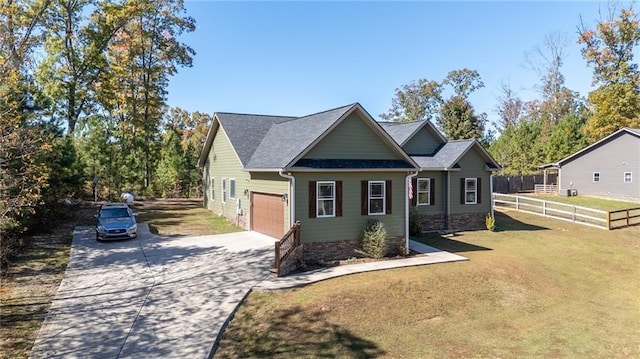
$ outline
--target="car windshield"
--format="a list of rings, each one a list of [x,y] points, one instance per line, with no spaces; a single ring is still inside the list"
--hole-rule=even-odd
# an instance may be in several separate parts
[[[103,218],[115,218],[130,217],[128,210],[125,208],[106,208],[101,211],[101,213],[100,217]]]

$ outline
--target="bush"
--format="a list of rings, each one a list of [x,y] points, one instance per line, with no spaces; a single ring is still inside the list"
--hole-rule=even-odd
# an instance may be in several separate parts
[[[485,222],[487,230],[492,231],[492,232],[495,231],[495,219],[491,214],[487,214],[486,219],[485,217]]]
[[[369,220],[362,233],[361,244],[361,249],[357,251],[359,253],[365,256],[378,259],[384,256],[386,249],[386,245],[387,233],[382,222],[378,220]]]

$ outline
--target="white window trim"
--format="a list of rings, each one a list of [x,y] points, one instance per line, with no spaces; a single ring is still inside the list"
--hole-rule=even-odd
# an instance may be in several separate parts
[[[236,199],[236,182],[235,178],[230,178],[229,181],[229,199]],[[231,185],[232,181],[233,183],[233,188],[234,190],[232,194],[231,190],[232,186]]]
[[[592,180],[595,184],[596,183],[600,182],[601,175],[600,172],[593,172],[592,176]],[[597,181],[596,178],[596,174],[597,176]]]
[[[211,200],[215,200],[215,177],[213,178],[211,178],[210,181],[211,193],[210,191]]]
[[[222,178],[221,181],[221,201],[222,203],[226,203],[227,192],[226,191],[226,178]]]
[[[625,183],[632,183],[632,172],[624,172],[623,177],[623,182]],[[627,177],[627,174],[629,174],[629,180],[628,182],[626,181]]]
[[[477,204],[477,178],[465,178],[465,186],[464,190],[465,190],[464,194],[465,198],[465,205],[476,204]],[[475,182],[475,190],[472,191],[467,188],[468,181],[472,181]],[[474,201],[468,201],[467,198],[467,194],[471,192],[475,193],[474,194]]]
[[[336,216],[336,181],[316,181],[316,218],[331,218]],[[332,198],[320,198],[320,185],[327,185],[329,184],[333,187],[332,194]],[[321,208],[325,207],[320,205],[321,201],[325,201],[326,200],[332,200],[333,205],[332,210],[332,214],[329,215],[325,214],[321,214]]]
[[[384,181],[368,181],[368,200],[367,204],[368,208],[368,215],[385,215],[386,213],[386,182]],[[382,203],[381,212],[379,213],[372,213],[371,210],[371,200],[373,200],[374,199],[382,199]],[[372,185],[375,184],[381,184],[382,186],[383,191],[382,192],[381,197],[372,197],[371,193]]]
[[[431,179],[429,178],[418,178],[416,183],[417,187],[416,191],[417,199],[417,205],[419,206],[430,205],[430,201],[431,193],[430,194],[431,186]],[[420,202],[420,195],[421,193],[425,193],[427,194],[427,198],[426,203],[422,202]],[[425,191],[421,191],[420,188],[420,183],[422,182],[426,182],[427,184],[427,190]]]

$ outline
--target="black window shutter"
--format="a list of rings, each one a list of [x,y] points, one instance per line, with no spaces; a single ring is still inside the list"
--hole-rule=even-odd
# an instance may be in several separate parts
[[[309,181],[309,218],[316,218],[316,212],[317,214],[316,207],[316,181]]]
[[[477,203],[480,204],[481,202],[481,187],[481,178],[477,178],[477,185],[476,183],[477,189]]]
[[[418,182],[417,178],[413,178],[411,179],[412,187],[412,204],[413,206],[417,206],[418,188],[417,189],[418,185],[417,182]]]
[[[336,200],[335,207],[336,213],[334,214],[338,217],[342,217],[342,181],[336,181],[335,196],[336,196],[335,200]]]
[[[391,180],[387,180],[385,186],[385,202],[386,206],[385,210],[385,214],[392,214],[392,182]]]
[[[435,178],[430,178],[430,192],[429,190],[430,198],[430,205],[435,205]]]
[[[363,180],[362,182],[361,180],[361,214],[364,215],[368,215],[368,182]]]
[[[460,204],[465,204],[465,178],[460,178]]]

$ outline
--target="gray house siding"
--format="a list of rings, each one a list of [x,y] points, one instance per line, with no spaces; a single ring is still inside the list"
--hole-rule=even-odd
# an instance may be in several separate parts
[[[491,210],[490,180],[491,172],[486,170],[486,162],[476,150],[472,149],[457,163],[461,166],[461,171],[451,171],[451,214],[476,213],[480,213],[485,215]],[[465,204],[461,203],[460,194],[462,190],[461,185],[461,178],[481,178],[479,197],[480,197],[480,202],[476,204]]]
[[[369,219],[378,219],[384,223],[387,233],[390,237],[403,236],[405,228],[404,223],[405,219],[404,182],[406,173],[382,172],[358,172],[354,173],[300,173],[294,174],[296,181],[296,219],[301,221],[303,228],[301,236],[302,243],[348,240],[358,240],[362,230]],[[342,181],[342,216],[326,218],[309,218],[309,181]],[[361,214],[361,184],[362,180],[371,181],[392,181],[392,214],[370,216]]]
[[[364,121],[364,120],[354,112],[346,118],[309,151],[303,158],[311,159],[399,159],[398,154],[394,153]]]
[[[232,220],[239,226],[246,229],[249,229],[249,201],[244,194],[245,190],[249,188],[249,173],[243,171],[242,166],[228,138],[222,128],[218,128],[212,146],[205,163],[203,176],[204,206],[213,211]],[[231,194],[231,180],[235,180],[235,193]],[[222,189],[223,179],[225,180],[225,187],[226,197],[223,202],[223,191]],[[240,201],[241,213],[238,215],[237,206]],[[211,187],[212,181],[214,186],[213,191]]]
[[[424,127],[419,131],[401,147],[410,155],[429,155],[433,153],[442,143],[442,142],[425,127]]]
[[[584,152],[562,164],[560,170],[560,193],[566,193],[567,189],[576,189],[579,194],[602,196],[608,196],[640,200],[640,138],[626,132],[622,132],[607,141]],[[624,172],[631,172],[631,183],[624,183]],[[594,183],[594,173],[599,173],[599,181]]]

